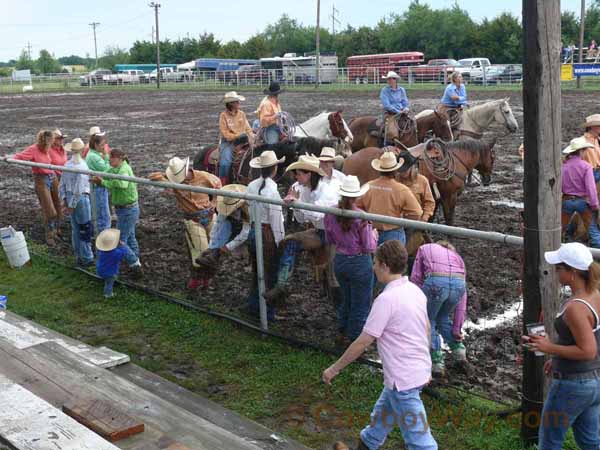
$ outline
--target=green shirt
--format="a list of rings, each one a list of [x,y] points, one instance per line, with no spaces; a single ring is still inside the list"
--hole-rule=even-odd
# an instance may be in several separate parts
[[[110,192],[113,206],[123,206],[131,204],[138,200],[137,183],[115,179],[103,179],[102,186],[106,187]],[[134,175],[132,169],[126,161],[123,161],[121,165],[116,168],[111,167],[105,172],[109,173],[133,177]]]
[[[93,149],[89,149],[88,155],[86,157],[85,161],[88,166],[89,170],[94,171],[103,172],[107,172],[110,167],[109,162],[109,156],[107,155],[102,156],[100,153]]]

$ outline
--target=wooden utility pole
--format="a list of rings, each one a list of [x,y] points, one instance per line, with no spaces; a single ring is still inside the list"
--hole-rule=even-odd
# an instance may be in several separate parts
[[[318,88],[320,81],[320,0],[317,0],[317,11],[316,34],[316,71],[315,88]]]
[[[579,45],[579,50],[578,61],[580,64],[583,63],[583,51],[584,41],[585,19],[585,0],[581,0],[580,26]],[[577,79],[577,87],[578,89],[582,87],[582,77],[578,76]]]
[[[551,338],[554,333],[552,323],[558,307],[559,293],[555,270],[544,261],[544,252],[557,249],[560,245],[561,175],[561,94],[560,77],[561,73],[560,48],[561,24],[560,0],[523,0],[523,21],[524,73],[523,86],[525,166],[524,175],[524,211],[525,218],[523,292],[524,305],[523,312],[524,334],[527,334],[525,324],[539,322],[540,312],[544,312],[546,331]],[[521,437],[529,444],[537,441],[538,429],[544,397],[543,357],[536,357],[533,352],[524,351],[523,378],[522,420]]]
[[[94,38],[95,58],[95,68],[98,68],[98,61],[97,44],[96,31],[96,27],[101,24],[97,22],[93,22],[89,24],[93,29]]]
[[[155,12],[155,17],[156,39],[156,55],[157,79],[156,77],[157,83],[157,89],[160,89],[160,45],[159,32],[158,9],[162,6],[158,3],[152,2],[148,5],[153,8],[154,8]]]

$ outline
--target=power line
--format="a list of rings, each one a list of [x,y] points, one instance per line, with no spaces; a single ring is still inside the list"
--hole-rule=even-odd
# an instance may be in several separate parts
[[[98,22],[93,22],[89,24],[93,29],[94,38],[95,58],[95,68],[99,67],[98,66],[98,61],[97,44],[96,31],[96,27],[101,24]]]

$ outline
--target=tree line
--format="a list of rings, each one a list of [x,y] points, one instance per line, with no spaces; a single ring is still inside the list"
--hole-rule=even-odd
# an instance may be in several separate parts
[[[407,51],[422,51],[426,59],[441,58],[459,59],[474,56],[487,57],[494,63],[520,63],[522,58],[522,26],[519,18],[509,13],[503,13],[492,19],[484,19],[479,23],[475,22],[466,10],[460,8],[457,1],[452,7],[435,9],[418,0],[413,0],[405,12],[398,14],[391,14],[383,18],[374,27],[364,26],[356,28],[349,25],[335,34],[326,29],[320,31],[321,51],[333,51],[337,53],[340,66],[345,66],[346,58],[352,55]],[[280,56],[289,52],[302,53],[315,51],[315,27],[304,25],[284,14],[281,18],[244,42],[233,40],[224,43],[214,37],[213,33],[201,33],[197,38],[165,39],[160,42],[161,62],[179,64],[199,58],[229,58],[258,59],[263,57]],[[112,68],[115,64],[130,63],[156,63],[156,46],[152,41],[136,40],[129,50],[115,46],[107,47],[97,63],[99,67]],[[54,59],[47,50],[42,50],[37,60],[31,60],[24,50],[13,65],[18,69],[30,69],[36,73],[59,73],[63,64],[82,64],[90,68],[95,67],[95,60],[89,57],[71,56]],[[600,0],[593,0],[586,10],[585,46],[593,39],[600,39]],[[571,12],[563,12],[561,18],[563,45],[577,44],[579,39],[579,16]]]

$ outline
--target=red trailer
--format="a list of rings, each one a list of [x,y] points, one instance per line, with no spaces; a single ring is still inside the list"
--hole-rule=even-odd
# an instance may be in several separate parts
[[[395,53],[364,55],[351,56],[347,58],[347,64],[349,81],[359,83],[380,82],[382,77],[386,75],[388,71],[394,71],[399,72],[401,67],[418,65],[424,62],[424,54],[420,52],[401,52]]]

